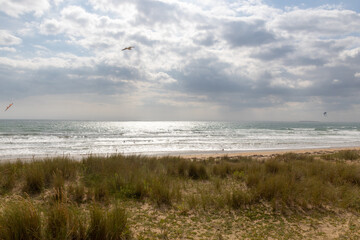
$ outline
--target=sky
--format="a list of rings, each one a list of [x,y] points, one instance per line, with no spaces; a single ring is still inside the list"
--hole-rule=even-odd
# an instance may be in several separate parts
[[[7,111],[0,112],[0,119],[68,119],[91,120],[180,120],[252,121],[360,121],[360,1],[310,0],[303,1],[255,0],[78,0],[0,0],[0,107],[6,108],[11,102],[15,104]],[[129,46],[135,46],[132,50],[121,50]],[[326,110],[327,118],[322,115]]]

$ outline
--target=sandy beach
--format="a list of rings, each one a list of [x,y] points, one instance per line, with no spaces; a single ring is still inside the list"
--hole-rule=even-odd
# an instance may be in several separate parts
[[[360,147],[340,147],[338,148],[320,148],[298,149],[269,150],[240,151],[238,152],[231,151],[211,152],[182,153],[173,153],[151,154],[123,154],[126,156],[134,155],[151,156],[159,157],[170,156],[178,156],[182,158],[189,159],[199,159],[218,158],[226,156],[231,158],[233,157],[242,156],[258,158],[267,158],[272,156],[279,155],[287,153],[308,154],[317,155],[323,154],[327,154],[343,150],[356,150],[360,151]],[[24,161],[39,160],[47,158],[64,157],[68,157],[74,160],[81,160],[91,155],[103,157],[110,156],[119,153],[111,153],[103,154],[92,153],[88,154],[62,154],[22,155],[5,156],[0,158],[0,162],[21,160]]]
[[[0,164],[0,239],[11,239],[12,230],[21,232],[28,222],[27,216],[32,216],[36,225],[31,225],[38,233],[37,239],[47,239],[51,236],[69,235],[76,239],[93,239],[83,237],[103,234],[102,239],[116,230],[120,239],[360,239],[360,219],[359,215],[360,185],[360,146],[350,148],[328,148],[316,149],[230,152],[181,155],[186,159],[165,155],[155,158],[143,155],[113,155],[90,157],[82,156],[83,161],[73,161],[72,156],[60,155],[60,157],[43,161],[35,161],[19,158],[22,162],[5,163]],[[115,220],[121,223],[122,229],[113,229]],[[104,223],[101,229],[93,222]],[[250,156],[253,158],[236,158],[236,156]],[[34,160],[41,160],[40,156],[34,156]],[[192,161],[194,157],[205,161]],[[67,223],[59,227],[58,221]],[[211,160],[223,156],[230,157]]]
[[[181,157],[188,158],[195,158],[204,159],[212,157],[212,158],[216,158],[225,156],[232,157],[242,156],[255,157],[269,157],[273,155],[285,154],[286,153],[308,154],[312,154],[316,155],[321,154],[326,154],[335,152],[343,150],[360,150],[360,147],[341,147],[337,148],[319,148],[299,149],[295,149],[291,150],[287,149],[281,150],[262,150],[238,152],[226,152],[226,151],[219,153],[210,153],[194,154],[190,154],[180,155]]]

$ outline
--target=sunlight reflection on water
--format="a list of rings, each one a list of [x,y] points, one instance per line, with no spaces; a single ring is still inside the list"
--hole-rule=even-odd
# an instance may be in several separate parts
[[[360,145],[360,123],[324,123],[312,122],[308,123],[290,122],[189,122],[167,121],[131,121],[127,122],[95,121],[70,121],[0,120],[0,158],[15,156],[36,155],[58,155],[63,154],[67,155],[100,154],[120,153],[125,154],[174,154],[204,152],[219,152],[223,150],[229,152],[256,150],[294,149],[358,146]]]

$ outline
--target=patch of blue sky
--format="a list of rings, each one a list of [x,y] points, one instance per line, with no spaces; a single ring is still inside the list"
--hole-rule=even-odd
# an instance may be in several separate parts
[[[62,35],[50,36],[35,35],[31,36],[23,37],[23,43],[15,48],[20,51],[24,57],[33,57],[35,52],[40,53],[44,57],[50,57],[58,53],[70,53],[74,55],[81,56],[91,56],[92,52],[78,45],[69,42],[68,43],[69,39]]]
[[[22,25],[23,27],[23,21],[20,19],[10,17],[6,14],[2,12],[0,12],[0,29],[5,30],[7,30],[21,27]]]
[[[358,12],[360,12],[360,1],[354,0],[343,1],[335,0],[296,0],[292,1],[274,0],[264,0],[264,3],[274,7],[284,9],[287,7],[296,7],[304,9],[309,8],[315,8],[328,5],[329,6],[338,6],[342,8],[352,10]]]

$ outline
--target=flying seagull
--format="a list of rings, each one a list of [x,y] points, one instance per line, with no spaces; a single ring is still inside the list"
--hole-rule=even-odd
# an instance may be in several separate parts
[[[5,111],[6,111],[14,104],[12,103],[6,107]]]
[[[134,46],[131,46],[127,47],[123,49],[122,50],[122,51],[127,50],[132,50],[132,48],[136,48]]]
[[[325,118],[327,116],[327,112],[324,112],[323,115]]]

